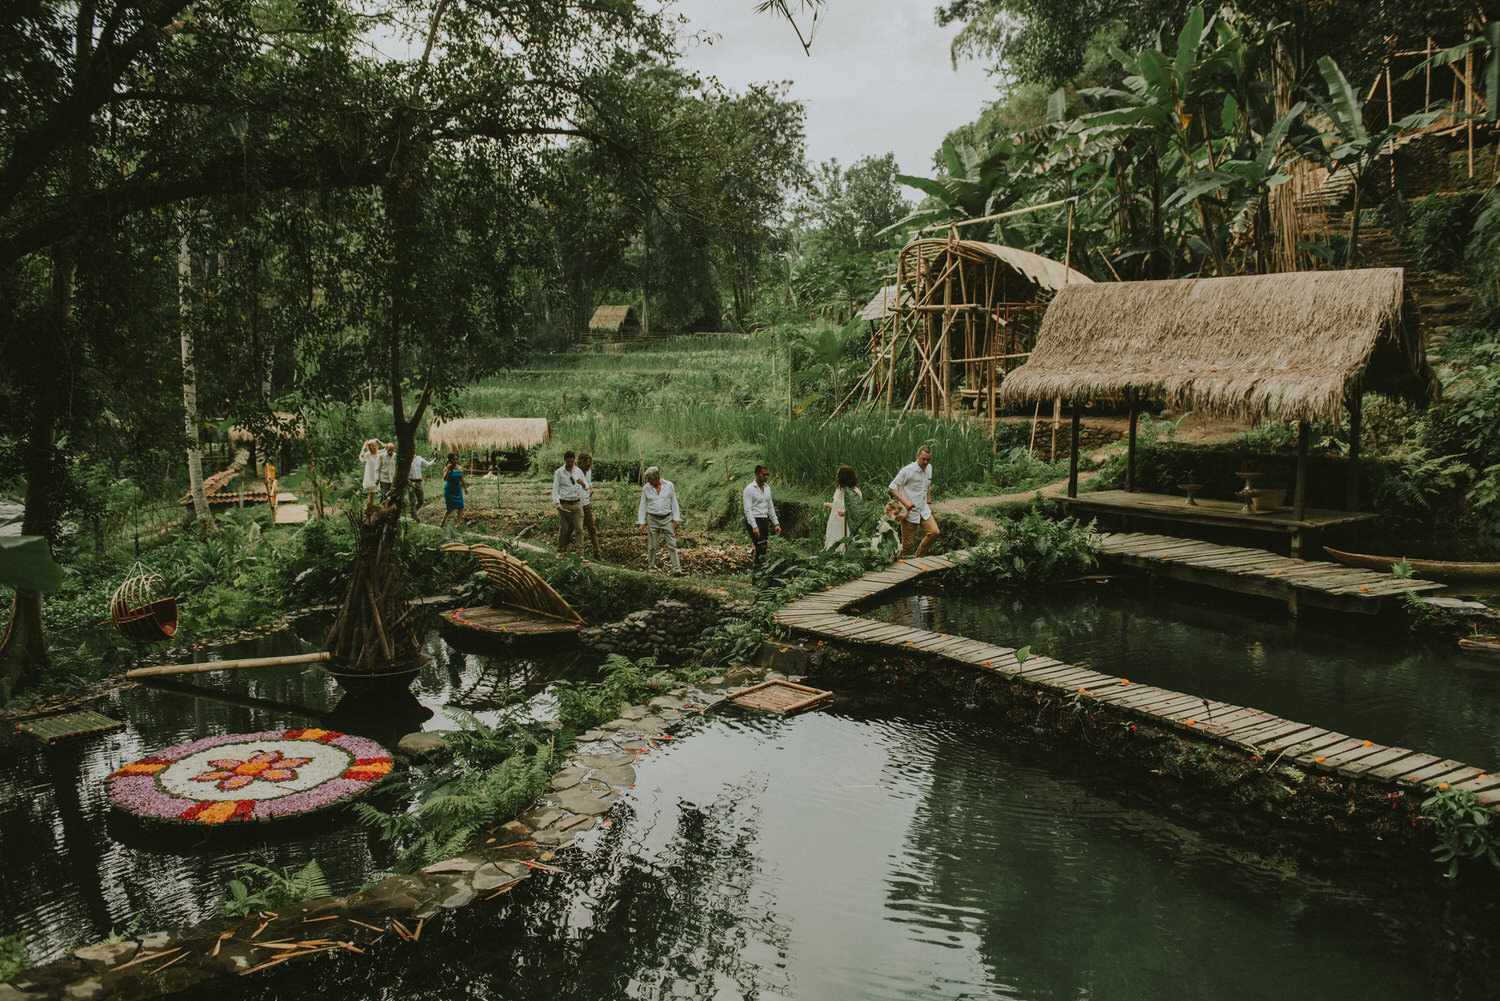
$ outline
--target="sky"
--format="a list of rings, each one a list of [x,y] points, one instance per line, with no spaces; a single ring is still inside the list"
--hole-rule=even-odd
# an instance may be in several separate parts
[[[957,27],[938,28],[933,15],[939,0],[827,0],[819,15],[809,58],[790,25],[781,17],[753,12],[757,0],[677,0],[675,10],[690,19],[685,34],[697,31],[720,36],[713,45],[686,44],[682,62],[700,73],[715,75],[727,88],[742,90],[751,83],[790,82],[789,97],[804,103],[807,159],[813,165],[835,157],[845,168],[863,156],[894,152],[900,172],[931,177],[933,156],[949,131],[976,118],[985,104],[996,98],[996,88],[979,64],[967,60],[953,70],[948,47]],[[803,11],[797,19],[806,38],[811,15]]]

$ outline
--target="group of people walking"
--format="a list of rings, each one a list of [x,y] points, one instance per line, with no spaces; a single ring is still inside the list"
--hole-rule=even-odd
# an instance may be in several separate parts
[[[940,533],[931,509],[931,448],[924,445],[917,450],[914,460],[902,468],[888,486],[890,497],[884,514],[900,522],[901,552],[922,555],[929,551]],[[593,456],[568,450],[553,476],[550,499],[559,516],[557,551],[561,556],[575,539],[587,539],[595,558],[602,556],[593,507]],[[636,518],[639,532],[647,537],[647,573],[656,572],[659,550],[664,549],[671,574],[683,577],[675,532],[683,520],[675,485],[652,466],[645,469]],[[833,498],[822,506],[828,513],[824,539],[826,548],[837,546],[858,534],[869,516],[856,471],[846,464],[836,471]],[[782,534],[770,484],[770,470],[760,463],[742,493],[742,511],[756,566],[767,556],[769,536]],[[368,504],[387,503],[394,479],[397,446],[370,438],[361,448],[360,459],[364,465],[363,491]],[[450,516],[456,528],[462,516],[467,486],[457,453],[449,453],[441,476],[445,508],[441,526],[446,530]],[[426,470],[437,463],[417,454],[408,469],[408,508],[413,521],[420,521]]]
[[[363,465],[362,491],[367,506],[389,503],[396,472],[396,444],[392,442],[383,443],[376,439],[369,439],[361,447],[359,458]],[[464,507],[465,485],[462,466],[456,453],[449,452],[442,476],[445,513],[440,524],[445,529],[451,516],[456,527]],[[427,468],[436,465],[436,461],[417,454],[413,457],[408,470],[407,506],[409,517],[420,523],[420,509],[425,503],[424,488]]]

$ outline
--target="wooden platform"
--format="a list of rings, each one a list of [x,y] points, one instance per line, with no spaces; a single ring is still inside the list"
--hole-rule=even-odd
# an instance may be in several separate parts
[[[549,638],[563,638],[571,640],[583,626],[583,622],[565,622],[535,613],[503,605],[462,608],[446,614],[443,618],[444,627],[452,630],[459,635],[492,641],[513,642]]]
[[[91,710],[85,710],[25,721],[16,724],[16,732],[33,738],[47,744],[55,744],[62,740],[114,732],[124,729],[126,724]]]
[[[783,715],[788,715],[821,705],[831,699],[832,692],[777,679],[752,686],[727,697],[727,701],[733,704]]]
[[[1107,704],[1150,723],[1185,732],[1307,770],[1402,787],[1414,787],[1420,796],[1432,793],[1440,784],[1474,793],[1480,803],[1500,813],[1500,776],[1456,761],[1405,748],[1385,746],[1245,707],[1151,686],[1062,663],[1044,656],[1031,656],[1021,664],[1014,649],[965,638],[842,614],[845,608],[952,566],[949,556],[902,560],[890,567],[787,604],[775,615],[778,622],[793,632],[845,645],[871,646],[905,654],[919,651],[1056,693],[1065,693]],[[1194,545],[1187,540],[1169,540]]]
[[[1319,607],[1331,610],[1372,614],[1380,612],[1384,599],[1444,589],[1444,584],[1412,578],[1396,579],[1387,573],[1348,567],[1338,563],[1298,559],[1255,548],[1228,546],[1168,536],[1139,533],[1105,533],[1096,539],[1102,556],[1121,565],[1146,570],[1176,580],[1286,601],[1294,615],[1301,607]]]
[[[1324,529],[1374,520],[1377,516],[1372,513],[1306,508],[1302,519],[1293,519],[1291,507],[1264,513],[1245,512],[1243,502],[1199,499],[1190,506],[1184,496],[1110,490],[1084,494],[1074,498],[1063,496],[1051,498],[1073,516],[1098,517],[1126,528],[1141,522],[1207,526],[1282,534],[1290,537],[1290,550],[1294,556],[1307,551]]]

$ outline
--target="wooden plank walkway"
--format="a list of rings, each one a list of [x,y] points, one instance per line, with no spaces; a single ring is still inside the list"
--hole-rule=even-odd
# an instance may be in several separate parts
[[[1473,792],[1480,803],[1500,813],[1500,775],[1407,748],[1389,747],[1253,709],[1130,681],[1034,654],[1020,664],[1013,648],[844,614],[844,609],[952,566],[954,555],[897,561],[892,567],[804,597],[782,607],[775,620],[794,632],[844,644],[875,646],[902,653],[915,649],[1057,693],[1075,693],[1119,708],[1156,725],[1174,728],[1299,768],[1414,788],[1424,796],[1443,784]],[[1326,574],[1322,567],[1352,568],[1274,557],[1295,565],[1286,567],[1261,561],[1255,551],[1132,533],[1107,537],[1114,550],[1164,562],[1199,558],[1239,556],[1237,572],[1248,576],[1295,579],[1297,589],[1341,579],[1334,587],[1347,588],[1353,578]],[[1421,581],[1400,581],[1425,591],[1440,586]],[[1351,571],[1370,574],[1384,582],[1392,579],[1370,571]],[[1356,589],[1373,585],[1354,583]]]
[[[1255,548],[1222,545],[1162,535],[1110,532],[1095,537],[1101,556],[1117,563],[1190,583],[1286,601],[1294,614],[1302,607],[1319,607],[1333,610],[1371,614],[1379,612],[1384,599],[1443,589],[1443,584],[1413,578],[1395,579],[1388,574],[1327,562],[1298,559]]]

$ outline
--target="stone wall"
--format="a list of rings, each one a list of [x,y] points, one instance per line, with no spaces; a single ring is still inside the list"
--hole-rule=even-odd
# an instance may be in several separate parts
[[[586,628],[579,632],[579,642],[585,647],[601,654],[618,653],[632,659],[655,655],[669,662],[681,662],[705,629],[726,619],[742,617],[749,612],[749,602],[733,600],[718,592],[685,589],[677,597],[659,601],[649,608],[629,613],[623,620]]]

